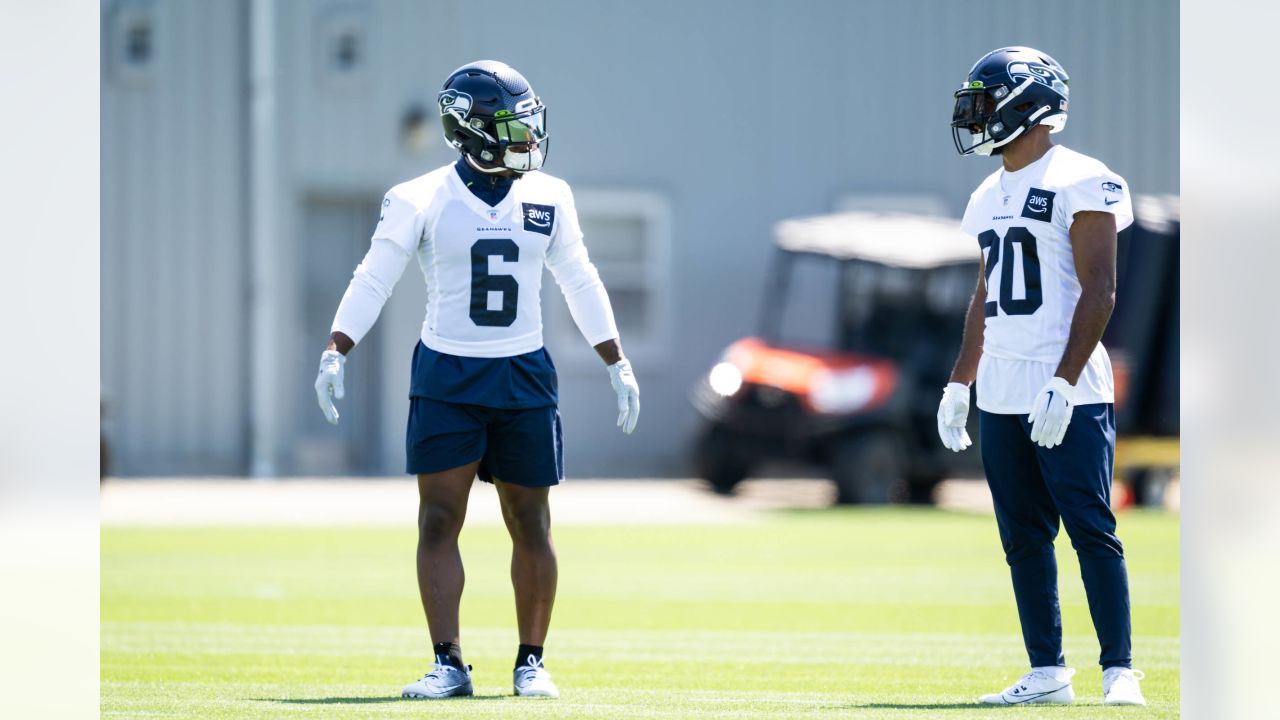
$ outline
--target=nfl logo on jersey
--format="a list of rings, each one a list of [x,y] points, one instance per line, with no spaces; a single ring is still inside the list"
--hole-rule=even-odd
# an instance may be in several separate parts
[[[550,237],[554,221],[555,206],[530,203],[522,203],[524,226],[525,231],[540,233]]]

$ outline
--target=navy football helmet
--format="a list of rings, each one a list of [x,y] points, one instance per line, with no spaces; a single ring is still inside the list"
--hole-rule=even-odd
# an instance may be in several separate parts
[[[536,170],[542,166],[547,151],[546,110],[526,79],[518,72],[503,62],[484,60],[462,66],[449,75],[437,97],[445,140],[462,153],[469,155],[483,165],[521,172]]]
[[[1065,128],[1068,104],[1068,76],[1064,68],[1048,54],[1031,48],[1016,46],[997,49],[980,58],[970,70],[964,86],[954,94],[955,102],[951,125],[956,149],[962,155],[984,155],[999,154],[1000,148],[1018,137],[1028,129],[1040,124],[1049,125],[1053,134]]]

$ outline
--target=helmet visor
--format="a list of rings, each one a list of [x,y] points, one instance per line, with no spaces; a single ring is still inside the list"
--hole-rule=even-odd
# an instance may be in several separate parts
[[[996,114],[1000,102],[993,95],[1005,93],[1003,87],[993,91],[991,87],[984,88],[964,88],[955,93],[955,102],[951,124],[953,139],[957,150],[962,156],[976,152],[987,154],[979,149],[993,140],[988,130],[988,124]]]
[[[512,117],[495,117],[495,130],[498,141],[503,144],[538,144],[547,138],[545,108],[538,108],[532,112]]]
[[[951,127],[956,128],[966,128],[973,132],[981,132],[989,119],[995,112],[997,104],[994,98],[989,95],[986,88],[964,89],[956,92]]]

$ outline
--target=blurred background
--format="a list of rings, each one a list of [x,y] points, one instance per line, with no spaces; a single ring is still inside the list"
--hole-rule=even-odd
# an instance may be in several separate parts
[[[1122,436],[1176,439],[1179,134],[1179,9],[1164,0],[1056,3],[799,0],[787,3],[691,2],[411,2],[407,0],[104,0],[101,5],[101,298],[104,470],[115,476],[308,476],[401,474],[410,354],[419,332],[425,295],[421,273],[409,267],[373,331],[351,355],[340,427],[324,423],[311,386],[333,313],[368,240],[384,190],[456,158],[441,137],[433,98],[451,69],[478,58],[503,59],[527,76],[548,107],[551,143],[546,170],[574,187],[590,254],[601,271],[644,392],[644,414],[634,437],[618,434],[607,374],[575,328],[550,277],[544,288],[545,339],[560,371],[567,473],[572,477],[707,477],[727,493],[743,476],[809,470],[839,477],[838,458],[916,483],[915,490],[860,476],[839,487],[844,500],[902,499],[948,475],[978,472],[933,459],[932,416],[962,328],[952,307],[967,300],[976,264],[938,251],[910,268],[857,239],[882,232],[868,215],[836,218],[831,241],[781,221],[845,211],[883,211],[958,218],[971,191],[997,161],[956,156],[948,126],[954,92],[977,57],[999,46],[1024,43],[1054,55],[1071,74],[1071,120],[1054,140],[1101,159],[1129,181],[1141,220],[1122,241],[1120,301],[1108,340],[1127,399],[1121,409]],[[751,374],[740,340],[776,359],[816,363],[817,373],[793,387]],[[913,215],[891,219],[904,240],[942,248],[955,240],[934,223],[912,235]],[[861,377],[838,375],[854,358],[897,379],[871,392]],[[1176,466],[1176,442],[1134,449],[1143,466]],[[849,434],[880,439],[850,450]],[[905,315],[920,297],[931,313]],[[943,271],[964,265],[962,284]],[[743,438],[743,416],[760,437]]]

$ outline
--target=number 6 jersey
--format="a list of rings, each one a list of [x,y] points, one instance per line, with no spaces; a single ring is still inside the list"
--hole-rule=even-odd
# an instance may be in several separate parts
[[[422,343],[433,351],[462,357],[499,358],[529,353],[543,347],[540,290],[544,263],[552,272],[583,335],[592,346],[618,336],[607,294],[586,252],[570,188],[564,181],[537,171],[522,175],[497,205],[491,207],[468,189],[452,164],[391,188],[384,198],[382,212],[367,254],[356,270],[336,315],[331,330],[343,332],[358,343],[369,330],[410,258],[416,255],[427,285],[426,315],[421,332]]]
[[[1100,211],[1115,214],[1117,232],[1133,222],[1130,195],[1124,180],[1101,162],[1061,146],[1054,146],[1039,160],[1013,173],[1001,169],[986,178],[971,196],[962,221],[962,229],[977,238],[984,260],[987,294],[983,348],[977,376],[977,405],[986,412],[1005,414],[1028,414],[1034,395],[1051,379],[1063,355],[1081,288],[1075,268],[1069,231],[1077,211]],[[1114,387],[1110,360],[1099,342],[1077,382],[1076,404],[1114,403]]]

